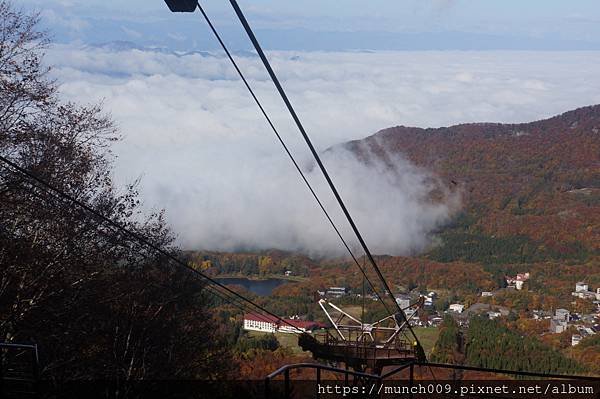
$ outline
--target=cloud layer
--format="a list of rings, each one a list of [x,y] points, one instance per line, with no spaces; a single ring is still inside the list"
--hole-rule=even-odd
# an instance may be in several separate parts
[[[57,46],[48,55],[48,62],[57,66],[53,73],[63,83],[62,92],[69,99],[88,103],[102,99],[126,137],[117,147],[116,178],[122,183],[142,175],[143,197],[148,208],[165,208],[183,247],[228,250],[243,248],[267,248],[302,249],[311,253],[340,254],[343,249],[225,58],[203,54],[179,55],[136,50],[118,51],[108,48]],[[596,73],[600,52],[535,53],[521,52],[399,52],[317,53],[279,52],[269,56],[319,151],[351,139],[360,138],[395,124],[432,127],[475,121],[522,122],[543,118],[577,107],[600,102],[600,78]],[[427,233],[445,220],[458,199],[450,196],[445,203],[431,204],[427,198],[435,178],[397,156],[393,174],[379,165],[365,166],[343,151],[328,152],[324,159],[370,245],[378,253],[401,254],[422,249],[427,243]],[[310,169],[310,156],[255,56],[240,56],[239,63],[303,167]],[[308,175],[340,226],[346,226],[319,174],[314,171]]]

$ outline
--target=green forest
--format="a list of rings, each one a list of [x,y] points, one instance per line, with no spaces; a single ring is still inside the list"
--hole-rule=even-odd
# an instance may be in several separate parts
[[[481,317],[474,317],[470,321],[465,348],[467,364],[480,367],[506,369],[510,370],[562,374],[578,374],[584,372],[584,368],[554,349],[542,343],[534,337],[520,335],[499,322]]]
[[[440,335],[433,350],[432,361],[437,362],[459,364],[485,368],[560,374],[581,374],[587,372],[586,368],[534,337],[521,335],[497,320],[490,320],[486,317],[476,316],[470,319],[468,330],[463,332],[451,317],[446,317],[441,327]]]

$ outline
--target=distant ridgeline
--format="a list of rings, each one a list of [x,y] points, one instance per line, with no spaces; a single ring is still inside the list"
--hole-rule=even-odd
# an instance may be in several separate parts
[[[546,120],[521,124],[474,123],[434,129],[425,129],[400,126],[383,130],[363,140],[348,142],[345,146],[368,162],[373,156],[385,160],[390,154],[401,153],[413,162],[434,172],[451,188],[463,192],[464,212],[441,234],[444,244],[430,254],[431,259],[446,262],[458,260],[477,262],[512,263],[545,261],[550,259],[584,261],[589,255],[600,255],[600,104],[575,110]]]
[[[240,253],[227,253],[208,251],[200,251],[188,252],[189,262],[196,268],[213,275],[227,274],[228,275],[261,276],[270,275],[283,275],[287,274],[293,276],[308,276],[310,268],[314,266],[314,262],[307,257],[297,254],[293,254],[282,251],[273,250],[253,253],[242,252]]]

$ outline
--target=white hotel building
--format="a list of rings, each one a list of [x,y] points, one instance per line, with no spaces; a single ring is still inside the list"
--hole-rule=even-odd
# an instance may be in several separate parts
[[[294,333],[299,331],[304,332],[310,332],[317,329],[325,327],[324,325],[313,321],[307,321],[290,319],[286,319],[283,321],[273,316],[252,313],[244,315],[244,330],[258,331],[272,333],[278,332],[289,333]]]
[[[244,318],[244,329],[265,332],[269,332],[273,333],[277,331],[277,326],[278,320],[271,316],[266,315],[250,314],[246,314]]]

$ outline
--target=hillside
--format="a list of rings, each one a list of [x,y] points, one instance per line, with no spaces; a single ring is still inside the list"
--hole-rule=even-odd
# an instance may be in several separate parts
[[[574,300],[571,292],[577,281],[585,280],[592,288],[600,285],[600,105],[580,109],[546,120],[524,124],[468,124],[436,129],[397,127],[383,130],[370,137],[343,145],[368,164],[375,157],[390,163],[399,152],[419,166],[434,171],[450,189],[462,192],[463,206],[450,223],[434,233],[437,237],[428,252],[418,256],[376,256],[381,271],[395,291],[419,295],[434,290],[437,295],[433,306],[424,310],[423,318],[443,315],[450,303],[462,303],[467,308],[474,306],[500,306],[510,310],[509,315],[493,322],[481,319],[469,337],[482,347],[474,351],[462,353],[459,361],[481,366],[531,369],[523,358],[512,354],[532,349],[541,360],[532,370],[570,373],[595,371],[599,350],[596,341],[585,341],[586,350],[571,349],[571,337],[575,327],[562,334],[548,334],[549,320],[533,320],[531,311],[541,309],[548,311],[563,307],[589,316],[596,308],[591,301]],[[357,294],[363,290],[363,276],[349,259],[311,259],[301,254],[271,250],[262,252],[224,253],[208,251],[188,252],[190,264],[213,276],[280,277],[289,269],[295,278],[272,290],[271,295],[254,297],[258,303],[279,314],[300,315],[308,319],[327,322],[316,301],[315,292],[331,286],[346,286],[352,294],[335,299],[336,304],[348,309],[361,309],[363,302]],[[503,336],[508,355],[494,353],[484,342],[472,339],[477,336]],[[505,276],[525,272],[532,274],[523,290],[506,289]],[[366,301],[364,319],[374,321],[388,315],[378,301]],[[493,296],[482,297],[481,291],[493,292]],[[437,329],[423,329],[437,333]]]
[[[364,161],[373,156],[384,158],[390,153],[401,153],[418,165],[430,169],[463,192],[463,212],[452,227],[459,229],[462,235],[452,234],[446,241],[458,240],[462,244],[469,240],[475,240],[479,246],[506,246],[504,254],[499,254],[499,261],[509,263],[538,261],[547,259],[584,258],[600,250],[600,104],[571,111],[549,119],[520,124],[475,123],[432,129],[427,129],[399,126],[383,130],[365,139],[349,142],[343,146],[360,155]],[[461,260],[479,261],[477,253],[445,254],[438,251],[434,257],[443,261]],[[486,249],[481,257],[487,257],[497,249]],[[512,252],[512,257],[501,259]]]
[[[316,267],[316,263],[306,256],[301,254],[291,253],[279,250],[270,250],[259,252],[244,252],[230,253],[210,251],[187,251],[188,260],[192,266],[204,272],[209,275],[238,275],[242,276],[255,275],[265,276],[274,275],[283,275],[287,271],[291,271],[294,276],[308,276],[311,270]]]

